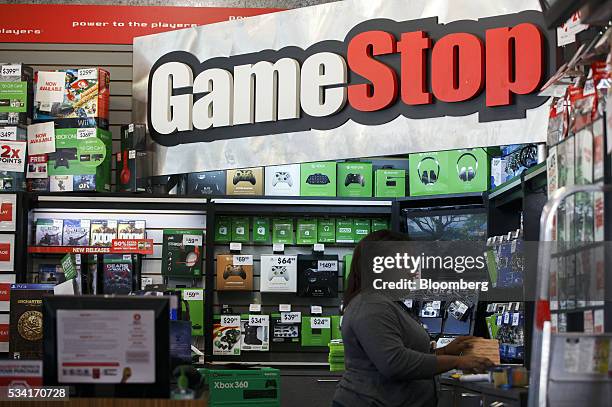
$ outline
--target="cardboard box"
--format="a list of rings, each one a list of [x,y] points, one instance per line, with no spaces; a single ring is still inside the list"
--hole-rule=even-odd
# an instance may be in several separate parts
[[[300,169],[300,192],[301,196],[309,196],[332,197],[336,197],[336,162],[313,162],[311,163],[302,163]]]
[[[269,315],[256,315],[252,316],[260,320],[258,325],[251,324],[251,315],[243,315],[241,321],[242,340],[241,347],[242,351],[268,351],[270,345],[269,324],[270,322]]]
[[[249,291],[253,289],[253,258],[250,256],[250,261],[240,262],[243,264],[236,264],[239,257],[249,257],[245,255],[238,255],[222,254],[216,256],[216,271],[217,291],[226,290]]]
[[[234,170],[227,170],[226,190],[228,195],[263,195],[264,189],[264,176],[263,167],[253,167],[255,168],[250,168]]]
[[[121,127],[121,151],[116,155],[117,165],[117,190],[120,192],[151,192],[150,178],[152,174],[153,154],[149,151],[147,142],[146,127],[144,124],[129,124]]]
[[[195,173],[191,173],[188,175],[187,184],[188,194],[197,195],[226,195],[226,186],[227,182],[226,171],[220,170],[222,171],[212,171]]]
[[[353,257],[353,253],[348,253],[350,254],[345,254],[343,258],[343,269],[344,281],[346,282],[348,279],[350,273]]]
[[[181,288],[177,290],[181,292],[182,299],[186,301],[189,307],[189,315],[191,323],[191,332],[193,336],[204,336],[204,288]],[[183,311],[187,311],[184,303],[182,306]]]
[[[372,197],[373,184],[372,175],[372,164],[368,162],[341,162],[337,164],[337,192],[338,196],[347,197]]]
[[[342,317],[343,316],[335,315],[331,317],[331,339],[333,340],[337,340],[342,339],[341,329]]]
[[[0,63],[0,126],[14,126],[19,124],[26,125],[30,124],[32,120],[33,80],[34,74],[31,67],[18,63]]]
[[[282,165],[265,167],[265,195],[270,196],[300,196],[300,164],[292,164],[290,165]]]
[[[286,292],[295,293],[297,290],[297,256],[285,255],[262,255],[260,259],[261,269],[260,292]]]
[[[162,276],[190,278],[200,277],[202,273],[203,243],[203,234],[202,230],[196,229],[164,229],[163,234],[162,261]]]
[[[305,297],[324,297],[335,298],[338,294],[338,255],[327,255],[317,254],[315,255],[298,255],[298,296]]]
[[[303,219],[297,219],[297,244],[312,245],[316,244],[318,242],[317,235],[317,218],[307,218]]]
[[[273,243],[294,244],[294,223],[292,218],[273,218],[272,221],[272,239]]]
[[[98,127],[108,130],[109,122],[109,91],[110,75],[106,70],[99,68],[77,68],[58,71],[36,71],[36,84],[34,88],[34,121],[54,121],[59,128]]]
[[[241,354],[241,336],[240,315],[214,315],[213,340],[213,355],[232,355],[237,356]]]
[[[232,370],[228,369],[214,370],[208,370],[206,374],[206,381],[210,390],[208,402],[210,407],[243,407],[247,406],[268,407],[280,407],[280,390],[281,386],[280,371],[276,369],[264,367],[265,368],[254,368],[246,370]],[[238,387],[236,383],[242,383]]]
[[[335,219],[331,218],[318,218],[318,239],[319,243],[336,243],[336,223]]]
[[[316,346],[327,347],[331,339],[331,318],[328,316],[324,317],[312,316],[306,316],[302,318],[302,327],[301,345],[305,347],[311,347]],[[329,327],[320,329],[312,327],[312,318],[329,319]]]
[[[26,190],[26,171],[28,170],[27,163],[26,147],[27,133],[26,128],[22,126],[10,126],[2,127],[0,124],[0,140],[10,141],[14,148],[21,151],[15,155],[19,156],[14,162],[21,171],[0,171],[0,191],[5,192],[22,191]],[[46,178],[47,177],[46,173],[42,175]],[[21,158],[21,162],[17,161]],[[0,113],[1,118],[2,113]]]
[[[63,129],[56,129],[56,152],[48,154],[48,173],[50,177],[51,192],[72,191],[91,191],[106,192],[110,191],[112,135],[109,131],[96,128],[67,128]]]
[[[283,323],[281,318],[281,314],[272,314],[271,317],[272,343],[294,343],[296,344],[300,342],[301,321],[299,319],[294,323]],[[272,345],[273,349],[274,351],[274,345]]]
[[[375,171],[375,197],[402,197],[406,196],[406,171],[402,169],[379,169]]]
[[[483,148],[474,148],[476,149],[453,150],[450,153],[451,174],[452,173],[450,185],[451,193],[458,193],[481,192],[488,190],[490,179],[490,160],[488,150]]]

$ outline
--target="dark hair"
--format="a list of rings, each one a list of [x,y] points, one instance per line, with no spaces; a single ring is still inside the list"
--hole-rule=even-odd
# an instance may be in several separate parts
[[[343,309],[346,309],[352,299],[362,291],[362,273],[365,271],[361,269],[361,259],[363,248],[368,242],[393,241],[409,241],[408,236],[402,233],[396,232],[389,230],[380,230],[371,233],[366,236],[358,243],[353,252],[353,256],[350,269],[350,273],[346,282],[344,290],[343,303]]]

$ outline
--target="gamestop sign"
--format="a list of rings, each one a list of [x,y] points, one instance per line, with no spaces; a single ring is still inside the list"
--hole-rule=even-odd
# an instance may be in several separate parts
[[[555,32],[546,30],[540,11],[527,10],[509,14],[464,19],[442,23],[435,17],[395,20],[385,18],[365,19],[348,27],[341,39],[321,37],[305,46],[294,39],[295,45],[259,46],[255,52],[239,52],[251,49],[248,45],[233,43],[236,53],[212,56],[198,50],[182,49],[161,53],[151,64],[146,79],[146,103],[141,110],[136,102],[135,113],[145,113],[150,133],[165,161],[157,163],[157,174],[341,158],[541,141],[546,136],[546,98],[537,96],[538,89],[554,70]],[[346,5],[335,3],[255,18],[261,27],[288,19],[321,7],[344,18]],[[226,23],[224,29],[237,31],[236,37],[246,41],[247,20],[238,24]],[[138,101],[142,92],[135,77],[135,95]],[[202,40],[210,33],[210,27],[203,27]],[[170,165],[167,160],[176,154],[177,160]]]

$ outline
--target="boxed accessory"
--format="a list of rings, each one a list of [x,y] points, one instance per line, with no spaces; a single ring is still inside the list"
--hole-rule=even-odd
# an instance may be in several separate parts
[[[55,143],[56,151],[48,154],[48,173],[50,177],[57,176],[68,176],[64,182],[66,183],[65,190],[106,192],[110,190],[112,134],[108,131],[93,127],[88,128],[72,128],[56,129],[55,134],[56,139]]]
[[[213,331],[213,355],[240,355],[241,351],[242,333],[241,334],[240,315],[223,315],[221,316],[215,316],[215,321]]]
[[[257,243],[268,243],[270,240],[270,222],[268,218],[264,218],[254,217],[253,220],[253,241]]]
[[[372,179],[372,163],[367,162],[341,162],[337,164],[337,192],[338,196],[347,197],[372,197],[373,184]]]
[[[260,289],[261,292],[288,292],[295,293],[297,290],[297,256],[285,255],[262,255],[260,259],[261,268]]]
[[[213,171],[194,173],[188,174],[187,184],[188,194],[201,195],[226,195],[226,186],[227,182],[226,171],[221,170],[219,171]]]
[[[27,125],[31,123],[32,117],[33,83],[33,79],[34,75],[31,67],[17,63],[0,63],[0,126],[13,126],[19,124]]]
[[[36,71],[36,85],[34,89],[34,121],[54,121],[59,128],[69,128],[91,126],[95,126],[108,129],[109,121],[109,91],[110,75],[106,70],[99,68],[84,68],[56,71]]]
[[[336,243],[336,223],[335,219],[331,218],[318,218],[318,239],[319,243]]]
[[[271,166],[265,167],[265,195],[270,196],[300,196],[300,164],[292,164],[288,165]]]
[[[250,168],[234,170],[228,170],[227,175],[226,190],[228,195],[263,195],[264,187],[264,178],[263,167],[256,167],[254,168]]]
[[[146,221],[142,220],[119,220],[118,223],[117,235],[117,239],[130,239],[137,240],[146,238],[146,228],[145,230]]]
[[[300,192],[301,196],[305,196],[336,197],[336,162],[314,162],[312,163],[302,163],[300,169]]]
[[[129,254],[125,255],[119,254],[103,254],[103,294],[111,294],[126,295],[132,292],[133,288],[133,269],[132,256]]]
[[[245,370],[232,370],[228,369],[212,370],[207,370],[206,377],[210,394],[208,401],[210,407],[241,407],[248,406],[271,407],[280,407],[280,390],[281,386],[280,371],[276,369],[264,367]]]
[[[269,315],[243,315],[241,322],[242,340],[241,347],[242,351],[268,351],[270,342],[269,331]]]
[[[298,255],[298,296],[307,297],[337,297],[338,293],[338,255],[329,255],[317,254],[315,255]]]
[[[280,314],[271,314],[272,338],[272,343],[296,343],[300,342],[300,332],[301,324],[299,320],[295,323],[283,323]]]
[[[162,275],[170,277],[179,277],[192,278],[202,276],[202,269],[203,237],[202,230],[196,229],[164,229],[163,233],[162,262]]]
[[[343,265],[344,281],[346,282],[348,279],[351,269],[352,262],[353,258],[353,254],[351,253],[349,254],[345,254],[343,258]]]
[[[354,229],[355,227],[353,219],[338,218],[336,221],[336,243],[355,243],[355,233]]]
[[[189,316],[191,323],[191,334],[194,336],[204,336],[204,288],[179,288],[183,300],[187,302],[189,309]],[[185,306],[183,303],[182,310],[187,311]]]
[[[239,255],[221,254],[216,256],[216,272],[217,290],[230,290],[249,291],[253,289],[253,256],[249,255]]]
[[[402,197],[406,196],[406,171],[402,169],[379,169],[375,171],[375,197]]]
[[[112,240],[117,238],[117,227],[118,223],[117,220],[92,220],[90,227],[91,234],[90,239],[90,244],[93,246],[112,246]]]
[[[273,243],[294,244],[294,239],[293,218],[273,218],[272,221],[272,230],[273,228],[272,239]]]
[[[227,243],[231,242],[231,227],[232,221],[230,217],[221,216],[216,219],[215,232],[215,242],[220,243]]]
[[[121,151],[116,155],[117,163],[117,190],[120,192],[151,192],[150,178],[152,174],[152,168],[153,158],[151,153],[148,149],[147,143],[146,126],[143,124],[129,124],[121,127]]]
[[[483,148],[474,148],[476,149],[453,150],[449,152],[449,161],[451,176],[449,181],[450,193],[482,192],[487,190],[489,186],[490,174],[490,163],[488,151]]]
[[[249,242],[250,234],[250,219],[247,217],[232,217],[231,220],[231,242]]]
[[[81,220],[65,219],[63,222],[63,229],[62,246],[88,246],[89,244],[91,220]]]
[[[355,242],[359,242],[362,238],[369,234],[371,229],[371,223],[369,219],[355,219],[354,222],[354,240]]]
[[[35,245],[40,246],[62,246],[63,220],[59,219],[37,219],[35,227]]]
[[[315,316],[308,316],[306,317],[302,317],[302,321],[301,328],[302,328],[301,345],[306,347],[321,346],[328,346],[331,339],[331,317]]]
[[[381,230],[385,230],[389,229],[389,221],[386,219],[372,219],[371,222],[371,232],[375,232]]]
[[[315,244],[318,242],[317,237],[317,219],[311,218],[313,219],[307,218],[309,219],[297,219],[297,244]]]
[[[333,315],[335,316],[331,316],[331,339],[334,340],[340,340],[342,339],[341,328],[342,320],[342,316],[338,315]]]

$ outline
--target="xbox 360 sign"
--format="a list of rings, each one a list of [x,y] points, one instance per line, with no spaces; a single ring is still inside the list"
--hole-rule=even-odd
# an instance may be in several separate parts
[[[513,14],[439,24],[436,18],[396,21],[385,19],[370,19],[355,25],[342,40],[321,40],[304,49],[294,46],[279,49],[200,60],[189,51],[168,52],[153,63],[148,78],[148,128],[153,139],[160,145],[169,147],[183,144],[314,130],[334,129],[351,120],[362,125],[375,126],[390,122],[400,116],[412,119],[426,119],[445,116],[463,116],[477,113],[480,123],[524,118],[527,111],[543,104],[547,99],[536,95],[543,82],[554,71],[555,33],[545,29],[541,13],[533,10]]]

